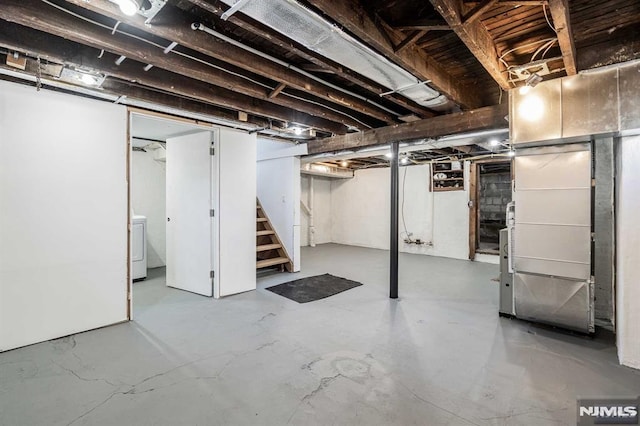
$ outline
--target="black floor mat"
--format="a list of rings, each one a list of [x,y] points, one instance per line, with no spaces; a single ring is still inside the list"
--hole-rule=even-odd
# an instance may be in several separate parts
[[[327,274],[317,276],[304,278],[285,283],[267,288],[268,290],[299,303],[305,303],[329,297],[363,284],[361,283]]]

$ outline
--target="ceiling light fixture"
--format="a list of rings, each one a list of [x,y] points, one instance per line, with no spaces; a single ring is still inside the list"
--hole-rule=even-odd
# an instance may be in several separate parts
[[[142,5],[142,0],[111,0],[118,5],[123,13],[128,16],[134,16],[140,9]]]
[[[500,145],[500,141],[499,140],[494,138],[489,141],[490,146],[495,147],[499,145]]]
[[[102,74],[90,70],[68,67],[64,67],[61,71],[59,76],[60,80],[75,84],[81,83],[82,85],[97,87],[101,86],[104,81],[106,76]]]
[[[515,151],[513,150],[509,150],[507,154],[510,158],[511,157],[515,156]]]
[[[341,166],[346,168],[347,166],[348,168],[348,163],[349,165],[348,161],[345,160],[341,162]]]
[[[393,158],[393,154],[390,152],[388,153],[387,154],[386,152],[385,157],[390,159]]]
[[[526,95],[530,90],[543,80],[541,76],[540,75],[536,73],[532,73],[527,77],[525,81],[525,85],[523,86],[519,89],[519,93],[522,95]]]
[[[403,157],[401,160],[401,164],[408,164],[409,160],[407,157]]]

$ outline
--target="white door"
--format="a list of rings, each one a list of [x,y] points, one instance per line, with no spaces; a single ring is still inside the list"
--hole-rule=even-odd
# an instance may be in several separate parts
[[[166,228],[167,260],[166,281],[168,286],[207,296],[213,296],[213,240],[214,232],[212,212],[214,204],[212,200],[215,182],[214,164],[212,152],[214,145],[214,133],[209,131],[167,139],[166,184],[166,205],[167,219]]]

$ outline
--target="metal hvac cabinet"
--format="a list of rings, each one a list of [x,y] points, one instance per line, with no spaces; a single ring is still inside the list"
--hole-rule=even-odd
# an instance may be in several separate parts
[[[508,229],[502,229],[499,234],[500,254],[500,277],[499,312],[501,316],[515,316],[514,305],[513,280],[513,275],[509,270],[509,234]]]
[[[594,332],[594,298],[591,259],[592,236],[591,213],[592,176],[591,145],[587,143],[519,150],[515,160],[515,219],[513,257],[514,280],[513,284],[515,313],[517,317],[584,332]]]

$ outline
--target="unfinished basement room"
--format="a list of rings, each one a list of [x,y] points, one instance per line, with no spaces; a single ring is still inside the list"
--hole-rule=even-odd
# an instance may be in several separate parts
[[[0,0],[0,426],[65,425],[330,425],[523,426],[640,424],[640,45],[640,1],[633,0]]]

